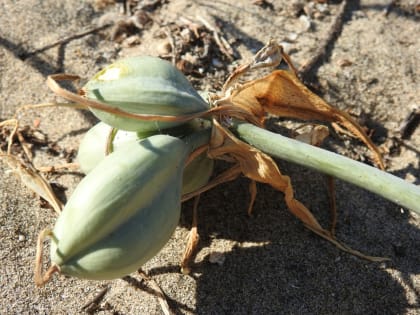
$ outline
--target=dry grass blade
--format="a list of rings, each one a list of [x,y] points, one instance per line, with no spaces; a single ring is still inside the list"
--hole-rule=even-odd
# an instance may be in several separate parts
[[[19,125],[18,120],[13,118],[14,119],[10,119],[0,122],[0,128],[3,128],[7,126],[12,125],[12,130],[8,138],[7,145],[7,154],[11,154],[11,148],[13,143],[13,139],[16,134],[18,130]]]
[[[212,32],[215,40],[220,50],[229,60],[233,60],[233,57],[234,53],[232,48],[228,41],[225,38],[221,33],[220,29],[216,26],[214,22],[212,23],[210,22],[202,16],[198,15],[197,18],[200,22],[204,24],[204,26]]]
[[[37,246],[35,262],[34,275],[34,280],[37,286],[41,286],[48,282],[53,274],[60,271],[59,267],[56,265],[52,265],[44,274],[42,273],[43,259],[42,261],[43,255],[43,242],[45,238],[52,235],[52,231],[49,229],[44,229],[39,233],[37,241]]]
[[[86,303],[81,307],[81,310],[89,314],[91,314],[98,308],[99,304],[103,299],[108,291],[109,291],[109,287],[107,286],[106,286],[92,299]]]
[[[145,280],[147,281],[150,286],[155,292],[155,296],[157,297],[163,312],[166,315],[173,315],[175,314],[171,309],[167,301],[165,294],[156,282],[150,277],[141,269],[139,269],[138,272],[141,277]]]
[[[50,166],[37,167],[37,170],[40,172],[47,173],[56,172],[62,170],[78,170],[80,167],[81,166],[77,163],[66,163],[66,164]]]

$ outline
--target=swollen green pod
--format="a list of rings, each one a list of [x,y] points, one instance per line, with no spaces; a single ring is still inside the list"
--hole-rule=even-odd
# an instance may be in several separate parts
[[[101,160],[105,158],[106,154],[106,148],[108,139],[111,135],[112,127],[102,122],[100,122],[88,130],[83,138],[79,146],[77,158],[81,171],[86,174],[90,172],[93,168],[97,166]],[[118,130],[116,133],[112,142],[113,150],[116,150],[120,147],[128,142],[135,142],[146,137],[139,137],[137,133],[133,132]]]
[[[184,75],[169,62],[156,57],[144,56],[123,59],[112,64],[95,75],[82,89],[84,95],[88,98],[100,101],[130,113],[143,114],[168,115],[177,116],[202,112],[208,110],[208,105],[194,89]],[[91,111],[101,120],[118,129],[132,131],[151,131],[169,128],[181,124],[178,122],[161,122],[157,121],[149,122],[126,118],[94,109]]]
[[[207,153],[204,152],[193,160],[186,166],[184,170],[183,177],[182,194],[186,194],[197,190],[202,187],[208,183],[210,178],[213,173],[214,165],[214,160],[207,157]]]
[[[106,157],[80,182],[57,221],[53,231],[51,250],[51,261],[60,268],[61,273],[81,278],[102,280],[118,278],[133,272],[158,252],[170,238],[179,220],[181,200],[182,176],[185,160],[191,148],[182,140],[168,135],[156,135],[140,141],[127,143]]]
[[[113,128],[103,122],[99,122],[88,131],[82,140],[79,147],[77,158],[80,168],[85,174],[89,173],[95,167],[105,158],[107,141]],[[198,189],[205,185],[208,181],[213,172],[214,161],[206,156],[205,152],[191,162],[184,170],[182,194],[189,193]],[[148,133],[133,132],[118,130],[112,142],[113,150],[117,150],[123,145],[130,142],[135,142],[140,139],[148,137]],[[162,132],[168,132],[172,135],[180,135],[184,136],[189,133],[196,132],[209,126],[201,126],[207,122],[199,120],[195,120],[184,126],[177,127],[176,129],[167,129]]]

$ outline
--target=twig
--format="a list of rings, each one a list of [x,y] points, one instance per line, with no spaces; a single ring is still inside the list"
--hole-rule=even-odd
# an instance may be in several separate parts
[[[139,269],[138,272],[141,277],[146,281],[155,292],[155,296],[157,297],[163,312],[166,315],[173,315],[174,313],[169,306],[166,297],[164,293],[157,283],[150,277],[141,269]]]
[[[395,6],[396,4],[396,0],[392,0],[386,7],[384,10],[384,16],[387,17]]]
[[[16,130],[16,134],[18,139],[25,154],[29,162],[32,162],[33,156],[32,152],[30,150],[27,145],[25,140],[22,134],[19,130]]]
[[[197,18],[205,27],[213,33],[213,36],[221,52],[232,62],[234,53],[232,48],[226,39],[222,35],[218,34],[221,33],[220,29],[215,25],[214,25],[208,21],[203,17],[199,15],[198,14]]]
[[[326,38],[322,41],[314,55],[307,61],[298,69],[299,76],[303,79],[307,77],[310,72],[312,72],[321,61],[326,56],[328,48],[338,36],[342,29],[344,15],[347,4],[347,0],[343,0],[338,10],[338,12],[333,22]]]
[[[56,46],[65,44],[73,40],[77,39],[104,29],[109,27],[113,25],[114,24],[110,23],[101,26],[74,34],[56,41],[43,47],[27,53],[23,56],[23,59],[26,59],[34,55],[42,52],[52,48]]]
[[[39,167],[36,169],[40,172],[45,173],[51,173],[56,172],[60,170],[67,169],[67,170],[72,169],[77,169],[81,166],[77,163],[66,163],[66,164],[51,166],[47,166]]]
[[[172,52],[171,55],[171,61],[174,66],[176,66],[177,61],[177,57],[176,44],[175,40],[169,28],[165,27],[164,30],[164,32],[169,41],[169,43],[171,47]]]
[[[420,109],[416,109],[410,112],[410,113],[404,120],[400,127],[401,138],[404,139],[410,139],[411,135],[413,134],[415,130],[420,124]]]
[[[109,288],[110,287],[106,286],[92,299],[90,300],[84,305],[81,308],[82,311],[91,312],[96,309],[99,305],[99,304],[103,299],[106,293],[108,292]]]

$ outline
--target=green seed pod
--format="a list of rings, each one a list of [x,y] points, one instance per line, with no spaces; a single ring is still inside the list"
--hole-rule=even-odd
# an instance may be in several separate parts
[[[156,135],[140,141],[127,143],[106,157],[80,182],[57,221],[53,231],[51,250],[51,262],[59,266],[61,273],[81,278],[101,280],[119,278],[137,270],[140,266],[156,254],[168,241],[178,222],[180,214],[182,178],[184,164],[191,148],[183,140],[167,135]]]
[[[77,158],[81,170],[86,174],[90,172],[98,163],[106,157],[106,146],[112,127],[103,122],[99,122],[88,131],[82,140],[79,147]],[[213,172],[214,161],[208,158],[205,152],[199,156],[190,163],[184,170],[182,194],[190,193],[200,188],[206,184]],[[112,143],[114,151],[118,150],[122,145],[128,142],[136,142],[136,140],[148,137],[150,133],[144,133],[124,131],[118,130],[114,138]],[[207,123],[201,120],[194,120],[188,124],[172,129],[167,129],[162,132],[168,132],[173,136],[184,136],[189,133],[195,132],[204,128],[200,125]]]
[[[81,171],[86,174],[90,172],[106,155],[106,148],[107,142],[112,130],[112,127],[102,122],[99,122],[88,131],[83,138],[79,146],[77,158]],[[130,142],[134,142],[144,137],[138,137],[137,133],[133,132],[118,130],[112,142],[113,150],[117,150],[123,144]]]
[[[202,112],[208,109],[208,105],[194,89],[184,75],[167,61],[154,57],[144,56],[123,59],[112,64],[98,73],[81,89],[87,98],[100,101],[130,113],[141,114],[170,115],[177,116]],[[101,120],[118,129],[132,131],[149,131],[165,129],[181,124],[177,122],[142,121],[118,116],[98,110],[92,109],[93,113]]]
[[[203,153],[197,157],[192,161],[185,167],[183,177],[182,194],[186,194],[197,190],[207,184],[213,172],[214,164],[214,160],[207,157],[207,153]]]

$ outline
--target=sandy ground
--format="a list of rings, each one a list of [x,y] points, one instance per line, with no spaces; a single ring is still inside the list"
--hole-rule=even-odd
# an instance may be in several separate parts
[[[246,215],[248,180],[241,179],[203,194],[201,202],[199,228],[201,236],[200,247],[191,275],[180,274],[178,266],[191,220],[191,203],[185,203],[179,227],[163,251],[143,267],[166,293],[170,307],[179,314],[420,314],[420,216],[359,188],[337,181],[338,218],[337,237],[354,248],[370,254],[390,257],[391,261],[384,263],[371,263],[342,252],[310,232],[288,212],[280,193],[260,184],[253,218]],[[140,54],[157,55],[161,48],[161,37],[156,36],[162,24],[176,21],[183,16],[194,20],[197,16],[216,17],[224,35],[235,49],[236,59],[247,59],[271,38],[281,41],[293,38],[286,47],[298,67],[314,55],[329,31],[340,6],[340,1],[330,1],[326,15],[314,17],[312,30],[306,30],[298,16],[300,7],[288,1],[269,1],[273,5],[264,8],[247,1],[167,1],[152,12],[154,23],[139,33],[140,44],[131,46],[110,41],[108,29],[65,42],[35,53],[31,53],[56,41],[94,27],[119,13],[118,5],[98,10],[91,1],[0,0],[0,120],[12,117],[17,106],[55,100],[45,84],[46,75],[59,72],[74,73],[86,79],[107,64],[122,56]],[[384,150],[387,170],[418,185],[420,176],[419,165],[420,127],[408,139],[402,140],[398,130],[412,109],[420,106],[419,83],[420,23],[414,12],[415,1],[400,1],[386,17],[384,13],[390,1],[351,1],[345,8],[344,24],[335,41],[328,48],[326,56],[312,74],[318,89],[331,104],[354,113],[359,121],[373,131],[374,142]],[[41,229],[53,226],[56,217],[52,210],[41,206],[39,199],[22,185],[5,164],[1,162],[0,201],[0,314],[83,314],[81,307],[106,286],[110,287],[95,314],[162,314],[161,309],[149,286],[137,275],[131,275],[134,286],[123,280],[104,282],[87,281],[57,276],[43,288],[37,288],[32,280],[36,238]],[[90,114],[60,108],[25,112],[20,118],[27,125],[40,120],[40,129],[66,153],[76,150],[82,136],[95,121]],[[328,200],[324,175],[279,160],[280,169],[292,177],[297,197],[328,225]],[[355,139],[329,141],[329,148],[358,159],[365,158],[364,149]],[[218,70],[216,62],[208,68],[209,75],[193,82],[198,89],[215,88],[227,74]],[[81,176],[66,173],[50,175],[49,180],[62,186],[68,198]],[[59,163],[63,157],[54,157],[41,147],[35,150],[35,164],[39,166]],[[209,263],[209,254],[222,252],[223,264]]]

